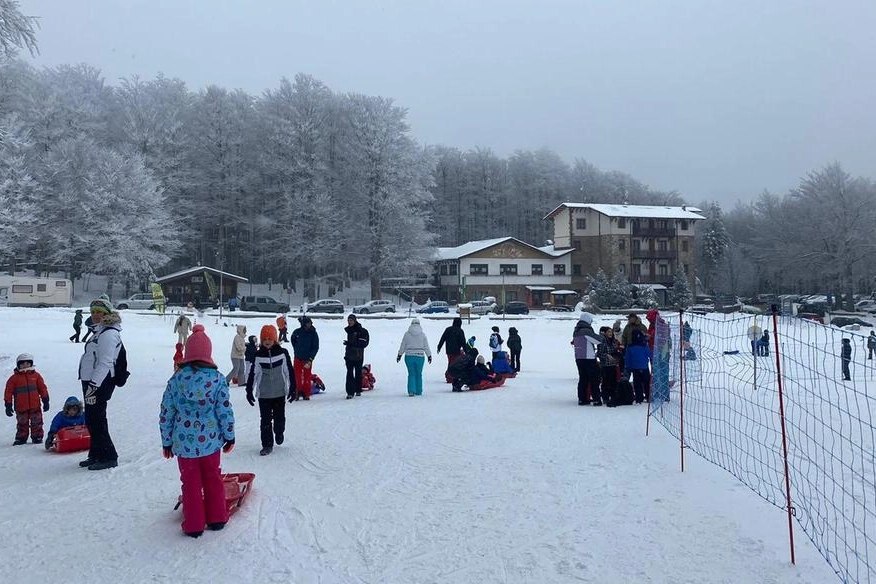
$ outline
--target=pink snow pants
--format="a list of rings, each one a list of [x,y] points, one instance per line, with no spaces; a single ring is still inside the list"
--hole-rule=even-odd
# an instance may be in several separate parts
[[[186,533],[202,532],[207,524],[228,521],[228,514],[220,468],[220,453],[218,449],[214,454],[198,458],[189,458],[177,457],[182,485],[182,503],[183,515],[182,530]]]

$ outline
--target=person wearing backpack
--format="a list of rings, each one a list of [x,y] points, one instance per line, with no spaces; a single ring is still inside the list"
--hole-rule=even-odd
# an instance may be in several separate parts
[[[493,326],[491,330],[492,332],[489,339],[489,346],[494,358],[496,353],[503,351],[503,345],[504,341],[500,334],[500,330],[498,326]]]
[[[126,367],[126,357],[121,339],[121,316],[114,310],[110,301],[105,298],[99,298],[92,301],[90,307],[91,317],[95,325],[95,344],[90,352],[87,347],[82,359],[87,359],[89,355],[93,355],[93,363],[80,363],[80,374],[82,381],[84,396],[86,425],[91,436],[91,447],[87,458],[78,464],[93,471],[117,467],[118,455],[109,432],[107,417],[107,405],[116,387],[124,384],[127,376]]]

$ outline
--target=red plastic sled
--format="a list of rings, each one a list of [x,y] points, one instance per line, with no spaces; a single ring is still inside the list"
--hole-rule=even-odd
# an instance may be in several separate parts
[[[254,481],[255,474],[251,473],[230,473],[222,475],[227,509],[230,517],[235,513],[242,504]],[[174,510],[178,509],[182,504],[182,496],[180,495],[176,504]]]
[[[58,431],[51,449],[59,453],[65,453],[81,451],[90,449],[91,438],[87,427],[82,425],[63,428]]]
[[[489,389],[499,387],[503,385],[505,378],[501,376],[499,379],[493,382],[487,381],[482,381],[477,384],[468,386],[470,391],[476,391]]]

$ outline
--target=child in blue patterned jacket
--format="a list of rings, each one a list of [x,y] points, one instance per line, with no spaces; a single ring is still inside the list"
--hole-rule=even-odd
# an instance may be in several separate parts
[[[159,422],[164,457],[168,459],[177,456],[182,486],[183,532],[190,537],[200,537],[206,527],[212,530],[222,530],[228,518],[220,467],[220,450],[226,454],[231,452],[235,444],[234,417],[225,376],[219,372],[212,358],[212,344],[199,323],[193,329],[185,344],[185,353],[179,369],[169,380],[162,399]]]

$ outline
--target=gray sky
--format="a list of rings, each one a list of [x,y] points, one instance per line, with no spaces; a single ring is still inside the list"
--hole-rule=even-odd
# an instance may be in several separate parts
[[[40,17],[38,64],[85,62],[101,69],[109,83],[137,74],[148,79],[159,72],[185,80],[193,90],[213,84],[257,94],[300,71],[314,75],[335,91],[389,96],[408,109],[413,133],[422,143],[491,148],[502,157],[518,149],[552,148],[569,161],[581,156],[603,169],[622,170],[657,189],[677,190],[693,203],[713,197],[728,205],[756,196],[763,188],[784,193],[810,170],[838,159],[852,174],[876,177],[876,76],[876,0],[382,0],[378,1],[286,0],[233,1],[203,0],[21,0],[22,12]]]

